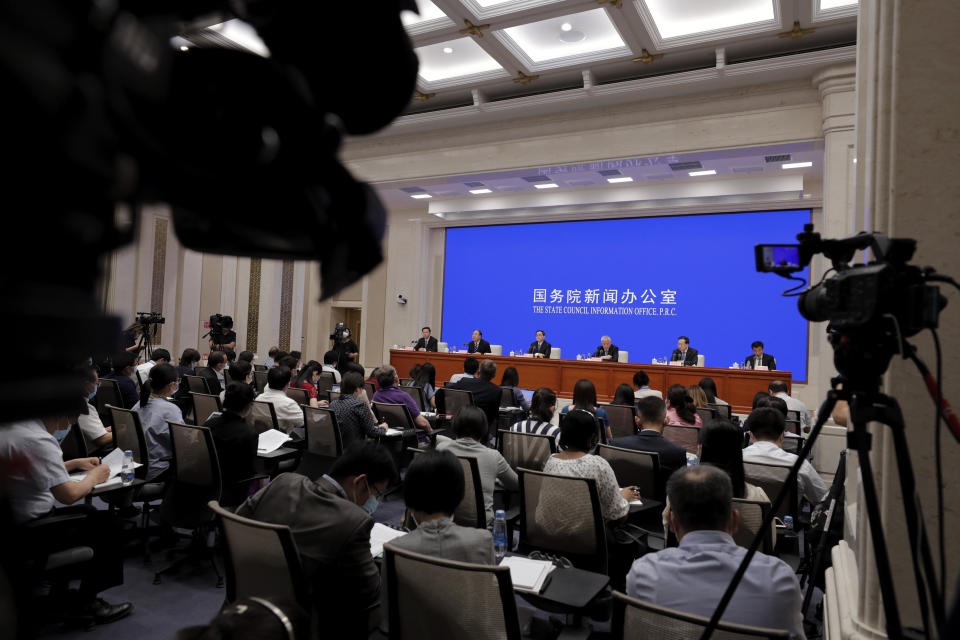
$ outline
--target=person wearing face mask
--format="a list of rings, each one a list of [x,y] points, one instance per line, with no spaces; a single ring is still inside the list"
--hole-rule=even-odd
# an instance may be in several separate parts
[[[350,362],[355,362],[358,355],[358,346],[351,338],[351,333],[349,329],[344,330],[340,341],[333,345],[332,350],[337,353],[338,357],[337,369],[340,371],[345,371],[346,365]]]
[[[75,596],[67,605],[67,615],[90,615],[97,624],[108,623],[128,615],[134,606],[129,603],[113,605],[97,597],[98,592],[123,584],[123,560],[121,534],[111,513],[82,505],[57,508],[56,504],[71,505],[81,501],[97,485],[108,479],[110,472],[108,465],[100,464],[99,458],[80,458],[64,462],[57,437],[65,435],[76,416],[55,415],[0,425],[0,467],[3,471],[5,494],[15,527],[5,531],[5,540],[23,556],[44,555],[71,547],[88,546],[95,552],[92,561],[75,567],[76,571],[68,577],[80,578],[80,586]],[[41,540],[35,533],[20,529],[20,525],[45,518],[66,514],[86,516],[47,523]],[[75,471],[87,471],[85,478],[79,481],[71,480],[68,474]],[[82,408],[82,400],[78,398],[78,413]]]
[[[112,430],[110,426],[104,426],[98,413],[91,403],[98,392],[99,382],[97,366],[92,365],[80,371],[85,386],[86,414],[82,413],[79,414],[77,423],[83,435],[87,450],[91,452],[112,443]]]
[[[317,615],[324,626],[325,637],[350,639],[367,637],[379,620],[380,575],[370,551],[370,532],[374,523],[372,516],[389,484],[397,478],[396,468],[388,450],[373,442],[355,442],[347,447],[328,473],[315,481],[296,473],[281,473],[268,485],[246,500],[236,511],[239,516],[290,527],[298,549]]]
[[[247,423],[245,419],[250,412],[254,396],[253,388],[244,382],[236,381],[229,384],[224,392],[223,411],[205,422],[204,426],[211,430],[220,466],[222,483],[221,506],[234,507],[240,504],[247,496],[248,485],[242,482],[256,475],[255,463],[259,436],[253,426]]]
[[[249,386],[255,392],[255,388],[253,384],[253,365],[248,361],[237,360],[229,365],[227,369],[230,381],[243,383]],[[224,402],[226,391],[225,389],[220,394],[221,405]]]
[[[184,423],[183,415],[179,407],[168,399],[179,389],[179,376],[176,368],[168,364],[158,364],[151,368],[148,376],[141,388],[141,397],[134,409],[139,415],[148,449],[149,469],[145,479],[150,482],[162,482],[169,474],[170,464],[173,454],[170,434],[167,421]]]

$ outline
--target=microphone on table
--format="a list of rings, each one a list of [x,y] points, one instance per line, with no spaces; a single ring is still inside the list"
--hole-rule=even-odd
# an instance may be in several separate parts
[[[410,341],[411,344],[415,344],[420,340],[416,339],[414,339]]]

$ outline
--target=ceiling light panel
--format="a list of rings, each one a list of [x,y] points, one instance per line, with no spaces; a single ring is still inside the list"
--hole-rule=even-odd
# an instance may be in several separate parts
[[[858,5],[858,0],[819,0],[819,9],[822,11]]]
[[[597,8],[585,12],[557,17],[495,31],[494,35],[532,71],[537,71],[631,55],[633,55],[604,8]],[[564,25],[569,25],[570,29],[564,29]]]
[[[635,0],[635,5],[659,48],[703,42],[780,28],[779,2],[772,0],[725,0],[721,3],[714,0]]]
[[[437,88],[458,84],[465,80],[479,80],[504,76],[508,75],[506,71],[470,37],[415,48],[420,63],[419,74],[421,85],[425,88]],[[445,54],[445,48],[453,51]]]
[[[229,40],[254,53],[263,57],[269,57],[270,53],[268,48],[254,28],[249,24],[238,19],[232,19],[225,22],[212,25],[208,28],[218,33]]]
[[[482,19],[525,11],[534,8],[554,4],[562,0],[461,0],[462,4],[474,15]]]
[[[416,0],[419,14],[411,11],[401,11],[401,18],[402,23],[410,35],[416,35],[452,26],[454,22],[439,8],[429,0]]]
[[[781,166],[782,169],[789,169],[811,167],[814,163],[810,161],[805,162],[784,163]]]

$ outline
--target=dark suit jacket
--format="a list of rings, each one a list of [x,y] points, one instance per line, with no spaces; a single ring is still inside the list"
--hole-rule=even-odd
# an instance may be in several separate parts
[[[258,436],[256,430],[237,414],[226,411],[208,421],[203,425],[211,430],[220,466],[223,488],[220,503],[225,506],[233,506],[241,504],[246,498],[247,484],[239,485],[240,481],[256,476],[255,462],[257,454]]]
[[[206,380],[210,394],[219,395],[223,389],[217,376],[210,368],[201,368],[198,374]]]
[[[430,336],[429,340],[425,342],[422,336],[415,345],[415,349],[419,350],[424,347],[427,352],[438,352],[438,342],[436,338],[432,336]]]
[[[697,350],[688,347],[686,353],[686,357],[683,363],[684,366],[696,366],[698,361],[698,354]],[[680,360],[681,356],[681,353],[679,349],[675,349],[672,354],[670,360],[675,361]]]
[[[468,353],[472,353],[487,354],[491,352],[490,345],[486,340],[481,339],[479,342],[479,347],[475,349],[475,344],[471,341],[468,346]]]
[[[751,355],[744,359],[744,367],[750,366],[751,368],[755,368],[757,366],[766,366],[770,370],[776,370],[776,362],[774,357],[769,354],[765,353],[761,355],[760,362],[757,362],[757,356]]]
[[[117,382],[121,395],[124,408],[131,409],[139,402],[139,395],[136,383],[129,376],[111,373],[103,377]]]
[[[608,354],[605,354],[602,345],[598,346],[593,356],[594,357],[601,357],[605,355],[609,355],[612,356],[610,362],[618,362],[618,346],[611,344]]]
[[[549,342],[545,341],[538,345],[537,341],[533,341],[528,349],[528,353],[533,354],[542,353],[544,358],[549,358],[551,353],[551,346]]]
[[[364,510],[340,494],[336,487],[323,477],[315,482],[300,474],[283,473],[238,508],[237,515],[261,521],[286,525],[290,527],[302,559],[304,572],[312,591],[312,598],[325,633],[324,638],[366,638],[366,610],[379,603],[380,575],[370,553],[370,534],[374,521]]]
[[[491,428],[496,426],[499,415],[501,388],[489,381],[485,381],[474,377],[465,377],[449,387],[454,389],[472,391],[474,402],[477,407],[484,411]]]
[[[661,433],[648,429],[636,435],[613,439],[611,443],[614,446],[641,451],[654,452],[659,453],[660,475],[658,482],[658,490],[663,490],[666,485],[666,481],[674,471],[686,465],[686,452],[684,448],[663,437]]]

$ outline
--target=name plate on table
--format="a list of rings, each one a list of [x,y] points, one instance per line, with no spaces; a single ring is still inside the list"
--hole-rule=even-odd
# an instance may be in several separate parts
[[[403,351],[413,351],[415,350],[414,347],[410,346],[404,347]]]
[[[683,366],[683,362],[679,360],[674,360],[676,361],[672,361],[668,362],[669,366]]]
[[[587,361],[596,362],[602,361],[602,358],[598,357],[591,357],[586,359]]]
[[[524,354],[520,354],[520,357],[533,358],[534,356],[534,354],[526,353]]]
[[[767,371],[770,369],[766,366],[761,365],[759,366],[754,367],[754,370],[759,371]]]

